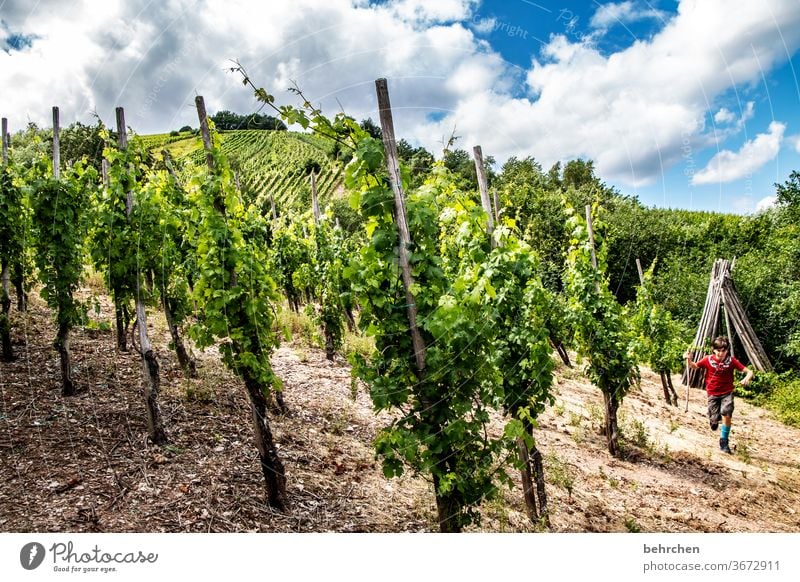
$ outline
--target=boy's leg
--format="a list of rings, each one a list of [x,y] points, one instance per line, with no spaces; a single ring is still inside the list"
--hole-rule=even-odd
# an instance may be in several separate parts
[[[732,454],[729,445],[729,436],[732,423],[732,416],[734,408],[733,397],[733,393],[730,393],[720,398],[720,410],[722,417],[723,425],[721,430],[720,449],[727,453]]]
[[[717,430],[721,418],[721,397],[708,395],[708,412],[709,424],[712,431]]]

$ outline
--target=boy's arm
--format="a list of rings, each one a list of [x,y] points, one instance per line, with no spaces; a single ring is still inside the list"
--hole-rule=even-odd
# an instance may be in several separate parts
[[[692,355],[690,351],[687,351],[684,355],[688,368],[692,369],[693,370],[697,369],[698,367],[692,359]]]
[[[742,371],[746,374],[744,378],[740,381],[741,386],[746,386],[751,380],[753,376],[753,371],[748,368],[749,367],[744,367]]]

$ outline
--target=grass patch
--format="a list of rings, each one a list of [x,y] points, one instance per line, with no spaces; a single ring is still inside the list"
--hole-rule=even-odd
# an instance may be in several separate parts
[[[363,335],[357,333],[345,332],[343,340],[342,352],[350,362],[353,356],[358,355],[368,360],[375,351],[375,346],[374,337]]]
[[[581,425],[583,417],[582,415],[574,412],[569,412],[568,424],[569,426],[578,427]]]
[[[748,442],[746,440],[742,440],[737,443],[735,450],[735,455],[741,459],[744,463],[750,464],[752,461],[752,457],[749,450]]]
[[[554,485],[566,489],[571,500],[574,489],[575,481],[575,472],[571,466],[557,457],[555,453],[549,453],[544,460],[545,472],[549,477],[548,482]]]
[[[649,449],[651,444],[649,432],[644,422],[637,419],[632,419],[630,422],[626,423],[623,433],[626,439],[627,440],[638,447],[644,449]]]
[[[641,533],[641,527],[635,519],[635,518],[629,516],[625,518],[624,523],[625,529],[630,533]]]
[[[285,341],[296,341],[308,347],[323,347],[322,337],[318,328],[309,315],[303,312],[295,312],[288,308],[288,305],[278,311],[277,317],[275,322],[276,332],[282,335]]]

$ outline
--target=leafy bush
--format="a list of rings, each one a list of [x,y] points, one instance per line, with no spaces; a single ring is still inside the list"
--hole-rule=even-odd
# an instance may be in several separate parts
[[[796,378],[790,382],[782,383],[774,389],[767,401],[767,406],[774,411],[781,422],[791,426],[800,427],[800,417],[798,417],[798,411],[800,411],[800,378]]]

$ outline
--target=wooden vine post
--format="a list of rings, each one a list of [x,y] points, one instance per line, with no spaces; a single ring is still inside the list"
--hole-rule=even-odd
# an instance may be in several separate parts
[[[168,442],[161,415],[158,400],[158,396],[160,387],[159,364],[148,337],[146,309],[141,287],[141,275],[138,270],[134,275],[136,280],[136,315],[142,362],[143,384],[143,394],[147,413],[148,433],[151,440],[154,444],[160,445]],[[119,147],[122,152],[128,149],[127,136],[123,107],[116,107],[116,119]],[[133,208],[133,191],[129,189],[126,193],[126,214],[130,223]]]
[[[53,177],[56,181],[60,179],[60,133],[59,110],[57,106],[52,107],[53,131],[53,158],[52,169]]]
[[[398,259],[405,293],[407,314],[418,383],[421,387],[427,380],[426,359],[426,344],[417,323],[418,310],[412,288],[414,283],[409,260],[409,249],[411,242],[402,187],[389,93],[386,79],[382,78],[375,81],[381,128],[388,172],[395,203],[394,221],[398,231]],[[433,471],[433,481],[440,531],[444,533],[454,533],[462,530],[458,520],[464,502],[458,491],[453,490],[443,493],[438,471]],[[454,463],[455,453],[450,446],[446,446],[435,455],[435,463],[439,470],[448,467]],[[424,410],[430,414],[434,413],[436,403],[429,401],[422,389],[419,394],[420,402]],[[429,422],[436,424],[436,420],[432,417]]]
[[[116,296],[118,294],[112,291],[114,301],[115,323],[117,340],[117,347],[120,352],[128,352],[127,341],[127,333],[130,323],[130,316],[126,301]],[[107,159],[103,158],[101,162],[101,171],[103,186],[110,189],[109,163]]]
[[[488,188],[488,184],[483,159],[481,145],[476,145],[473,149],[474,158],[482,206],[487,215],[487,233],[492,248],[496,248],[496,242],[493,237],[494,225],[492,206]]]
[[[321,223],[321,213],[319,205],[315,172],[312,168],[310,175],[310,182],[312,211],[315,227],[315,231],[314,242],[317,255],[317,265],[320,266],[327,258],[323,259],[319,243]],[[333,362],[335,355],[335,348],[334,333],[331,326],[331,322],[327,318],[323,317],[323,333],[325,344],[326,359]],[[322,285],[328,285],[330,281],[326,280],[330,277],[329,265],[325,265],[321,274],[321,281]],[[319,308],[325,313],[325,294],[323,291],[319,298],[320,304]]]
[[[252,375],[246,366],[237,366],[240,370],[249,397],[256,443],[263,475],[265,479],[267,498],[270,506],[281,511],[289,510],[289,502],[286,490],[286,481],[285,470],[278,454],[267,415],[267,399],[264,388],[256,377]],[[214,163],[213,148],[203,96],[197,96],[195,100],[206,157],[207,164],[210,171],[215,171]],[[212,201],[213,210],[224,218],[226,214],[224,199],[218,194]],[[234,267],[229,267],[229,287],[234,288],[239,285]],[[260,342],[254,341],[251,350],[260,352],[251,354],[262,358]],[[242,348],[234,343],[232,348],[234,359]]]
[[[585,208],[587,228],[590,245],[591,258],[592,266],[596,272],[598,267],[597,262],[595,247],[594,234],[591,213],[591,205],[586,205]],[[596,280],[595,286],[598,293],[600,292],[599,282]]]
[[[426,346],[417,325],[417,309],[414,296],[411,290],[414,283],[408,257],[411,240],[408,225],[399,167],[399,161],[394,133],[392,113],[386,78],[376,80],[376,87],[380,121],[388,171],[395,202],[395,222],[398,229],[399,239],[399,246],[398,251],[400,268],[406,296],[407,312],[418,376],[421,380],[425,374],[425,355]]]

